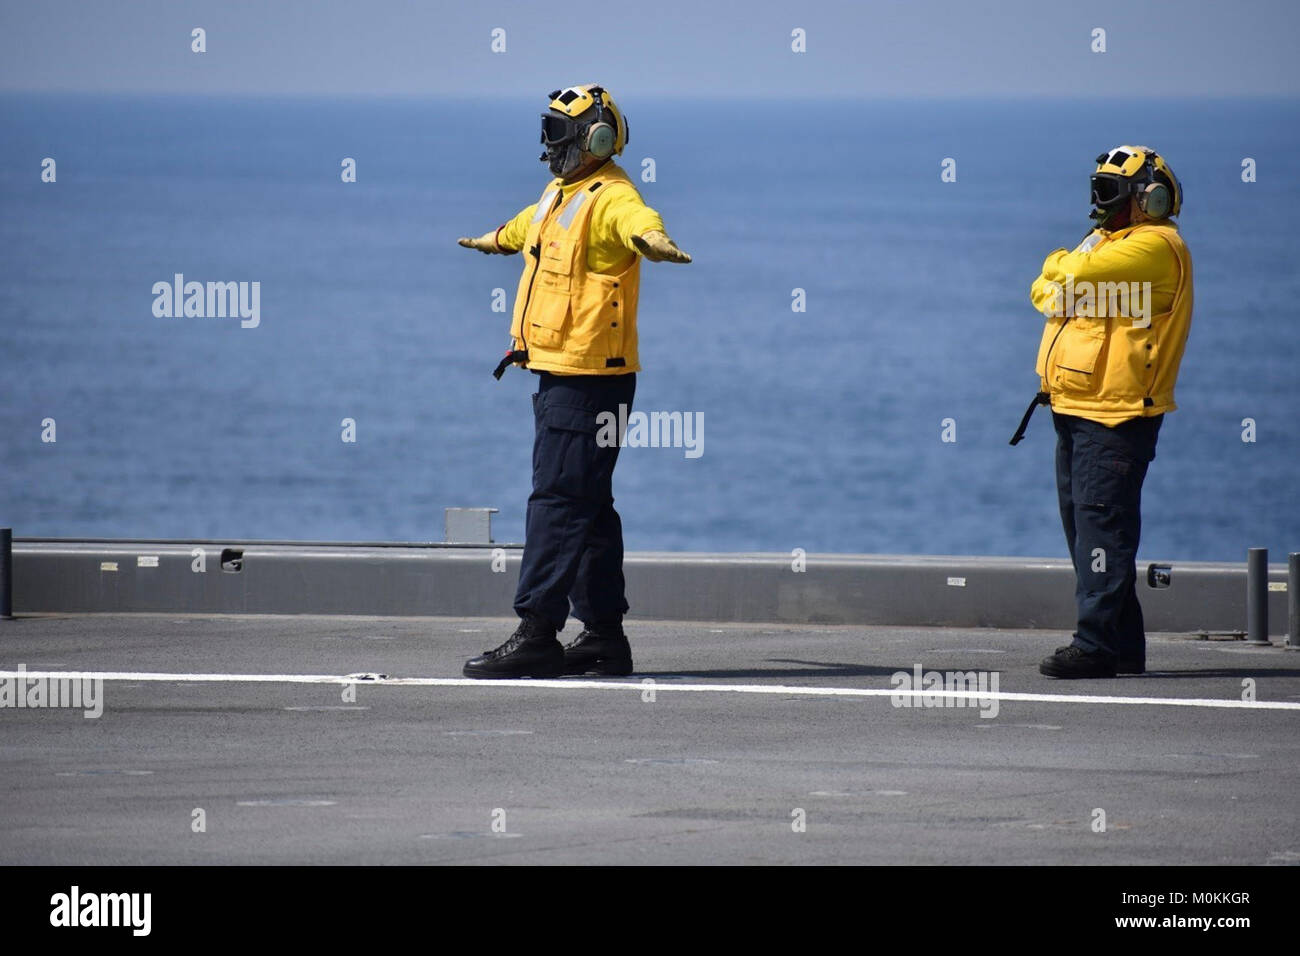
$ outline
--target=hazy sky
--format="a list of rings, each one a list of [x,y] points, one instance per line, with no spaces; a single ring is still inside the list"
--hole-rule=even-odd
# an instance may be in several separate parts
[[[622,95],[789,96],[950,96],[1299,94],[1300,74],[1296,55],[1300,0],[1169,0],[1072,0],[829,2],[822,0],[630,0],[602,3],[376,0],[0,0],[0,89],[281,94],[535,95],[538,89],[597,80]],[[190,52],[193,27],[207,30],[207,53]],[[1092,29],[1105,28],[1107,53],[1091,53]],[[791,30],[806,30],[807,53],[791,52]],[[493,28],[505,29],[506,53],[490,52]]]

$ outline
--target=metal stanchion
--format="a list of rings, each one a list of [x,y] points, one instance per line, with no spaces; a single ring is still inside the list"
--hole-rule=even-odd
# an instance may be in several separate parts
[[[1268,550],[1264,548],[1249,548],[1248,552],[1247,571],[1247,642],[1254,645],[1266,646],[1270,644],[1268,632]]]
[[[1288,567],[1288,635],[1286,647],[1291,650],[1300,650],[1300,553],[1293,552],[1289,554]]]

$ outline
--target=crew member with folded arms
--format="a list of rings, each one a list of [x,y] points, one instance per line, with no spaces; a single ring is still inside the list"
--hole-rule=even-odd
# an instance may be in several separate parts
[[[1059,509],[1076,576],[1077,623],[1072,641],[1039,664],[1042,675],[1058,678],[1096,678],[1145,673],[1146,645],[1143,617],[1137,594],[1136,558],[1141,528],[1141,492],[1164,416],[1175,409],[1174,389],[1191,322],[1193,295],[1191,257],[1174,220],[1182,206],[1182,188],[1167,162],[1148,146],[1119,146],[1099,156],[1091,179],[1094,228],[1071,253],[1062,248],[1050,253],[1031,289],[1031,301],[1047,318],[1036,365],[1041,388],[1011,444],[1020,440],[1035,405],[1050,403],[1057,435],[1056,466]]]

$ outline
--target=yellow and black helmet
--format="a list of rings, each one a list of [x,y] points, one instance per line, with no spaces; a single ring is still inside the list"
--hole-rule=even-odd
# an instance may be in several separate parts
[[[609,93],[597,84],[584,84],[550,92],[548,112],[541,114],[541,142],[547,149],[540,159],[550,162],[552,173],[565,175],[582,164],[582,154],[602,160],[622,152],[628,141],[628,123]]]
[[[1135,196],[1139,208],[1150,218],[1159,219],[1178,215],[1181,209],[1182,188],[1171,168],[1161,156],[1149,147],[1122,145],[1097,156],[1097,166],[1091,177],[1091,202],[1097,208],[1093,218],[1104,220],[1128,208],[1127,199]]]

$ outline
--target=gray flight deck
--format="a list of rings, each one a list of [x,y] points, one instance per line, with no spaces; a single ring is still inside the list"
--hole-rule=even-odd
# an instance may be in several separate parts
[[[638,673],[629,680],[456,684],[463,659],[500,642],[513,623],[501,618],[33,613],[0,623],[0,671],[109,673],[99,719],[62,709],[0,708],[0,861],[7,864],[278,863],[695,863],[1300,864],[1300,710],[1241,706],[1247,678],[1259,703],[1300,705],[1300,654],[1177,633],[1151,636],[1147,676],[1061,683],[1038,676],[1036,662],[1066,638],[1066,631],[963,627],[631,621]],[[1001,694],[1067,695],[1067,700],[998,698],[996,717],[980,707],[896,707],[887,695],[893,673],[925,670],[995,672]],[[357,683],[354,702],[337,679],[360,671],[433,681]],[[206,832],[192,832],[193,812],[206,814]]]

